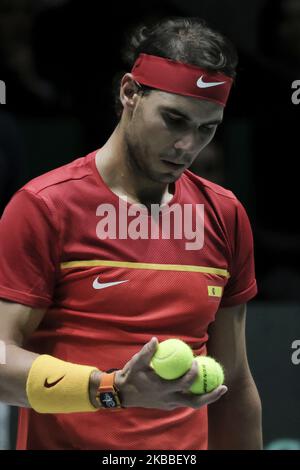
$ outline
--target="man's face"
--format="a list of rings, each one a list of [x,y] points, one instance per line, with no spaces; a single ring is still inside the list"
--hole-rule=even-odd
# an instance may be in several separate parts
[[[125,133],[125,138],[129,158],[134,168],[153,181],[160,183],[170,183],[176,181],[187,167],[188,168],[197,157],[201,151],[212,139],[215,133],[217,126],[221,121],[223,116],[223,107],[210,101],[154,90],[148,95],[139,97],[129,118]]]

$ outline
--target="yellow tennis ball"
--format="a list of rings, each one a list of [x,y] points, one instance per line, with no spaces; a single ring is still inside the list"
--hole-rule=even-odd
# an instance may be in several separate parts
[[[194,357],[192,350],[186,343],[178,339],[170,339],[160,342],[157,349],[151,360],[150,365],[160,377],[168,380],[177,379],[183,375],[191,368]]]
[[[194,359],[196,359],[198,363],[198,376],[189,390],[193,393],[198,394],[208,393],[216,388],[220,385],[224,383],[224,372],[221,364],[211,357],[207,356],[198,356]]]

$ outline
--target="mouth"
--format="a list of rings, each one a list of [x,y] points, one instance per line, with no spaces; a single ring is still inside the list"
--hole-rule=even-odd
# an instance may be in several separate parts
[[[177,170],[186,168],[185,167],[185,164],[179,164],[172,162],[164,160],[161,161],[165,164],[165,167],[166,165],[169,169],[173,169]]]

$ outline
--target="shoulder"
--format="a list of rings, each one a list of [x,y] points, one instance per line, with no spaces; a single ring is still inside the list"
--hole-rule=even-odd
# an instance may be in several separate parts
[[[235,195],[232,191],[197,175],[189,170],[186,170],[183,175],[182,180],[182,184],[185,191],[190,193],[190,197],[197,200],[202,201],[207,205],[209,205],[214,210],[228,215],[232,213],[232,216],[241,204]]]
[[[218,228],[226,239],[231,253],[235,252],[235,248],[237,241],[237,237],[242,236],[250,240],[252,233],[251,227],[247,212],[242,204],[233,192],[219,185],[202,178],[188,170],[183,173],[182,185],[187,196],[188,194],[188,199],[194,202],[204,204],[204,208],[207,222],[211,227]]]
[[[237,199],[233,192],[219,185],[197,175],[189,170],[185,170],[183,177],[184,181],[188,184],[194,186],[199,189],[210,194],[216,198],[221,199],[225,198],[226,199],[233,200]]]
[[[93,174],[90,162],[92,157],[95,152],[93,152],[83,157],[80,157],[62,166],[58,167],[35,178],[26,183],[20,190],[29,192],[42,199],[47,199],[47,196],[53,196],[64,197],[64,193],[69,192],[72,187],[79,181]]]

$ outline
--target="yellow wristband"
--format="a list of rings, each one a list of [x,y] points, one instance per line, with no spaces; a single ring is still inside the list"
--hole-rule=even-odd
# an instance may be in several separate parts
[[[85,412],[98,411],[91,403],[89,397],[89,386],[90,376],[93,371],[99,371],[94,367],[69,363],[48,355],[40,355],[33,363],[29,372],[26,385],[26,391],[29,403],[34,410],[40,413],[64,413]]]

